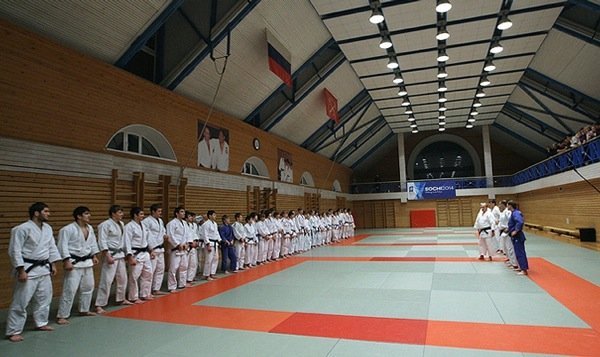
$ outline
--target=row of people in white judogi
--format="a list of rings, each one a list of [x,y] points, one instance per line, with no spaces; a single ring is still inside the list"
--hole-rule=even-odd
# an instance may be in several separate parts
[[[162,209],[159,204],[151,206],[151,215],[147,218],[140,207],[131,208],[131,222],[124,224],[122,208],[110,206],[108,219],[99,224],[97,240],[90,222],[91,211],[82,205],[73,211],[74,221],[61,229],[57,243],[55,243],[51,227],[46,223],[50,213],[48,206],[40,201],[29,208],[30,220],[12,229],[8,252],[18,278],[7,321],[6,335],[14,342],[20,341],[27,314],[26,309],[33,298],[35,305],[33,317],[39,330],[53,330],[48,324],[49,305],[52,295],[51,275],[56,273],[55,262],[62,261],[65,272],[57,319],[58,324],[68,324],[74,298],[78,289],[80,294],[78,310],[82,316],[96,315],[90,309],[94,285],[93,266],[99,262],[98,255],[102,256],[101,275],[95,304],[97,313],[105,313],[112,284],[116,281],[116,303],[127,305],[152,300],[155,295],[165,294],[161,289],[165,271],[165,253],[170,254],[167,282],[169,293],[186,287],[194,280],[198,267],[198,248],[203,247],[204,263],[203,276],[209,280],[215,278],[219,257],[218,244],[222,242],[214,211],[208,211],[206,222],[196,223],[196,215],[179,206],[174,211],[174,218],[165,226],[162,219]],[[307,250],[312,246],[323,244],[352,236],[354,231],[354,222],[350,211],[329,212],[321,216],[315,214],[304,216],[300,209],[298,214],[268,214],[268,224],[256,214],[249,215],[244,226],[241,214],[237,214],[232,230],[235,240],[231,243],[240,259],[233,263],[235,270]],[[230,223],[224,219],[224,226]],[[126,265],[130,266],[128,275]]]
[[[486,256],[491,261],[495,255],[506,255],[506,264],[513,269],[518,269],[518,265],[512,241],[508,231],[508,224],[511,216],[511,212],[507,207],[507,202],[502,200],[498,206],[495,200],[491,199],[488,203],[481,203],[479,211],[475,221],[474,227],[477,231],[479,247],[479,260],[484,260]]]

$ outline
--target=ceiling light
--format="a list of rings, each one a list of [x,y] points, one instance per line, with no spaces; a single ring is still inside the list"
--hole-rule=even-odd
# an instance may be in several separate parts
[[[442,126],[446,124],[445,119],[444,121],[443,119],[439,121],[439,125]]]
[[[477,91],[475,96],[478,98],[481,98],[486,96],[485,91],[484,93],[483,89],[479,88]]]
[[[440,41],[447,40],[450,36],[450,35],[446,28],[446,25],[444,25],[440,27],[436,36],[436,39]]]
[[[484,71],[489,72],[494,71],[496,68],[496,66],[494,65],[492,60],[491,59],[486,61],[484,67]]]
[[[482,106],[482,103],[478,100],[480,99],[475,99],[473,106],[473,107],[478,108]]]
[[[407,94],[407,92],[404,86],[401,86],[398,93],[399,96],[406,96]]]
[[[470,123],[469,122],[466,126],[467,129],[469,129],[473,128],[473,125]]]
[[[395,69],[399,67],[399,65],[397,61],[394,57],[390,57],[387,66],[390,69]]]
[[[412,128],[414,129],[410,132],[414,133],[418,133],[419,132],[417,128]]]
[[[390,38],[387,34],[385,36],[384,34],[380,42],[379,47],[382,49],[387,49],[393,46]]]
[[[401,105],[402,106],[406,106],[404,107],[409,106],[410,106],[410,102],[409,102],[408,98],[404,100],[403,101]]]
[[[393,83],[398,84],[402,83],[404,81],[400,73],[398,72],[396,72],[393,80]]]
[[[440,104],[438,110],[438,111],[443,112],[447,110],[447,109],[444,104]]]
[[[467,121],[467,122],[472,123],[474,123],[476,121],[475,118],[471,117],[469,117]]]
[[[446,119],[446,115],[445,117],[444,113],[439,113],[441,114],[437,117],[441,120]]]
[[[495,54],[501,53],[502,52],[504,48],[503,47],[498,40],[497,40],[493,42],[491,47],[490,49],[490,53]]]
[[[475,116],[479,114],[476,109],[473,109],[470,114],[471,116]]]
[[[445,127],[444,126],[440,126],[438,129],[438,131],[442,132],[445,131]]]
[[[439,67],[438,70],[437,78],[444,78],[448,77],[448,73],[446,71],[444,67]]]
[[[506,30],[512,27],[513,24],[512,23],[508,17],[507,14],[503,14],[501,17],[499,22],[497,26],[497,29],[502,30]]]
[[[407,107],[409,108],[406,108],[405,113],[406,114],[413,114],[413,111],[411,107]]]
[[[376,2],[375,5],[377,7],[373,8],[372,13],[369,19],[369,21],[373,24],[378,24],[383,22],[384,21],[384,17],[383,14],[380,9],[379,6],[378,2]]]
[[[447,98],[446,98],[444,93],[440,93],[439,96],[438,100],[436,100],[440,103],[445,103],[447,100]]]
[[[436,12],[443,13],[448,12],[452,7],[452,5],[449,0],[437,0],[436,8]]]
[[[445,49],[440,49],[439,51],[438,49],[438,54],[437,61],[440,62],[445,62],[449,60],[449,56],[447,54]]]
[[[411,128],[416,128],[417,126],[418,125],[414,122],[413,121],[410,125]]]
[[[408,118],[409,123],[410,122],[414,122],[416,120],[414,116],[412,115],[411,114]]]
[[[491,83],[488,78],[487,75],[483,75],[481,79],[479,84],[482,86],[487,86],[491,84]]]
[[[444,92],[448,90],[448,89],[445,84],[445,81],[440,81],[439,87],[437,91],[440,92]]]

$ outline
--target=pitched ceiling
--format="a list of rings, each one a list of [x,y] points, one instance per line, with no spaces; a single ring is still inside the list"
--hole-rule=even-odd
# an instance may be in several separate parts
[[[598,38],[600,7],[596,1],[572,0],[452,0],[452,10],[444,14],[435,13],[436,0],[392,0],[377,2],[366,0],[221,0],[217,1],[157,0],[137,3],[34,0],[0,2],[0,16],[94,57],[115,65],[197,101],[211,104],[220,83],[214,105],[217,109],[351,167],[365,161],[398,132],[411,132],[405,108],[412,108],[418,131],[439,130],[439,89],[438,69],[445,63],[436,61],[438,49],[446,49],[450,58],[447,62],[445,128],[465,128],[487,59],[492,59],[497,67],[490,75],[474,125],[492,125],[493,136],[529,149],[535,159],[544,158],[542,150],[548,145],[600,118],[600,74],[594,67],[600,54]],[[289,89],[268,69],[265,30],[274,34],[292,54],[293,87]],[[340,123],[334,126],[325,113],[323,95],[325,87],[338,98]],[[390,57],[397,58],[407,95],[403,98],[398,95],[400,87],[392,82],[395,73],[386,67]],[[368,21],[372,9],[379,6],[386,20],[377,26]],[[514,25],[502,32],[496,28],[502,13],[506,13]],[[445,42],[436,40],[437,29],[445,24],[450,36]],[[491,44],[497,38],[505,50],[493,56],[489,51]],[[393,46],[386,50],[379,48],[381,37],[389,34]],[[403,108],[401,102],[408,99],[411,105]]]

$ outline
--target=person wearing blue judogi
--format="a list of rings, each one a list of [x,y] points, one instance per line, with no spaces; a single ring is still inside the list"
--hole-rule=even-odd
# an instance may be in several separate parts
[[[524,222],[522,214],[518,207],[518,203],[509,200],[508,205],[508,209],[512,212],[508,224],[508,231],[513,244],[520,271],[517,273],[520,275],[528,275],[528,262],[525,247],[525,236],[522,230]]]

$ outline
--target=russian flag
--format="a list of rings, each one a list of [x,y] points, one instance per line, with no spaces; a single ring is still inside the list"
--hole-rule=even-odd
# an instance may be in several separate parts
[[[288,87],[292,87],[291,64],[291,54],[275,37],[267,28],[266,33],[268,49],[268,59],[269,69],[281,79]]]

